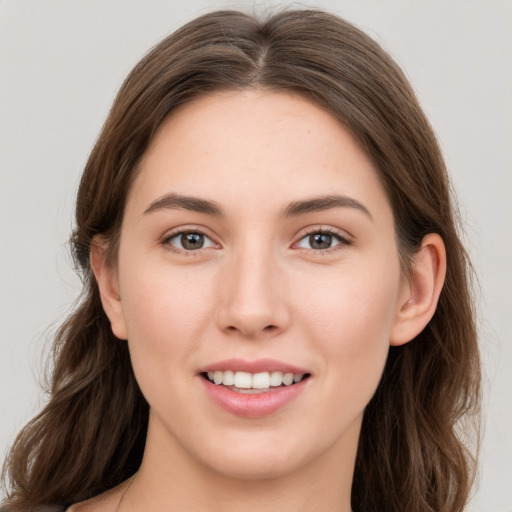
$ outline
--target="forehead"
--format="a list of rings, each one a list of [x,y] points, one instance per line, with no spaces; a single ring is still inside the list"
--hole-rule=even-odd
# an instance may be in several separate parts
[[[169,192],[198,196],[223,202],[234,202],[238,199],[248,207],[248,202],[278,203],[289,199],[295,200],[313,195],[340,194],[373,201],[378,198],[384,207],[387,202],[375,168],[350,132],[334,116],[298,94],[252,90],[219,92],[198,98],[176,109],[161,125],[144,156],[139,173],[132,187],[131,202],[141,202],[139,209],[159,195]]]

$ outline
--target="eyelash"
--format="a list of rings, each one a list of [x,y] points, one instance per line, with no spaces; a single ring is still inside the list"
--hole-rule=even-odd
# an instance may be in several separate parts
[[[303,248],[316,254],[323,254],[329,252],[338,250],[345,246],[351,245],[352,243],[350,240],[343,236],[338,232],[332,229],[326,228],[319,228],[315,227],[308,230],[294,245],[295,246],[304,240],[314,235],[327,235],[333,238],[338,242],[333,246],[323,249]]]
[[[187,256],[198,256],[202,249],[208,249],[219,245],[214,242],[205,232],[200,229],[194,228],[190,229],[184,229],[177,231],[171,233],[165,237],[162,241],[162,245],[166,246],[170,250],[179,254]],[[188,250],[184,248],[182,244],[182,248],[176,247],[171,243],[172,240],[181,237],[185,235],[199,235],[203,237],[212,244],[208,247],[201,247],[197,249],[192,249]]]
[[[194,228],[192,229],[184,229],[173,232],[164,238],[161,243],[174,252],[188,256],[195,256],[199,255],[202,249],[209,249],[215,246],[219,246],[201,229]],[[318,254],[323,254],[329,252],[338,250],[345,246],[351,245],[352,242],[334,230],[325,228],[312,228],[305,232],[298,241],[294,243],[292,247],[298,246],[301,242],[314,235],[326,235],[331,237],[338,242],[333,246],[323,249],[317,249],[301,247],[306,250]],[[171,242],[172,240],[185,235],[198,235],[203,237],[211,243],[208,247],[201,247],[197,249],[186,249],[182,247],[175,247]]]

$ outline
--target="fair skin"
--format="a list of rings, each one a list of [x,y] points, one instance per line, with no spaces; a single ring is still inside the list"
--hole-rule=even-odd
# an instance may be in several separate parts
[[[116,337],[128,342],[136,377],[151,409],[148,434],[143,463],[122,501],[121,511],[219,510],[225,512],[271,511],[350,511],[350,490],[363,411],[378,386],[390,344],[401,345],[413,339],[433,316],[444,278],[445,256],[442,240],[436,235],[426,235],[406,279],[400,267],[391,206],[370,160],[345,128],[329,114],[298,95],[262,91],[211,93],[179,108],[163,123],[148,149],[126,202],[116,268],[106,265],[104,241],[96,239],[90,255],[105,309]],[[287,386],[249,390],[208,381],[208,370],[261,373],[292,370],[301,381]],[[72,508],[76,511],[115,511],[128,483]],[[278,397],[279,405],[269,405],[262,397]]]

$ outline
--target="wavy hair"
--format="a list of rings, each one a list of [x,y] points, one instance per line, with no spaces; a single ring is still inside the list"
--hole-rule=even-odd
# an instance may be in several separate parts
[[[126,343],[115,338],[102,307],[97,284],[92,274],[89,257],[93,237],[100,234],[109,241],[108,262],[115,264],[121,223],[127,195],[141,159],[161,122],[179,105],[216,90],[257,88],[298,93],[327,110],[349,129],[374,163],[392,205],[401,262],[405,270],[425,234],[438,233],[445,242],[448,266],[445,283],[434,318],[413,342],[391,348],[379,387],[365,411],[356,462],[352,493],[353,510],[360,512],[455,512],[464,510],[471,488],[476,463],[461,427],[463,418],[478,418],[480,371],[471,287],[471,266],[460,239],[445,165],[434,134],[404,74],[384,50],[368,36],[341,18],[319,10],[289,10],[261,19],[235,11],[217,11],[195,19],[159,43],[134,68],[121,87],[84,170],[76,201],[76,227],[70,242],[83,282],[83,295],[80,304],[58,331],[53,351],[54,365],[48,404],[18,435],[3,469],[8,502],[24,511],[45,504],[70,504],[93,496],[128,479],[141,464],[148,421],[148,406],[135,380]]]

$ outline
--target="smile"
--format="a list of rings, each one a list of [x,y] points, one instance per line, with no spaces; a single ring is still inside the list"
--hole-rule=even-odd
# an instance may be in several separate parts
[[[310,387],[312,374],[305,369],[280,361],[269,359],[262,359],[251,361],[240,359],[230,359],[211,364],[199,370],[199,376],[204,390],[214,405],[228,413],[243,418],[252,419],[263,418],[287,409],[294,402]]]
[[[241,371],[234,371],[229,370],[225,371],[208,371],[202,375],[214,384],[228,387],[233,391],[241,393],[255,393],[268,391],[272,388],[277,388],[283,386],[290,386],[300,382],[310,375],[306,373],[284,373],[280,371],[252,373]]]

